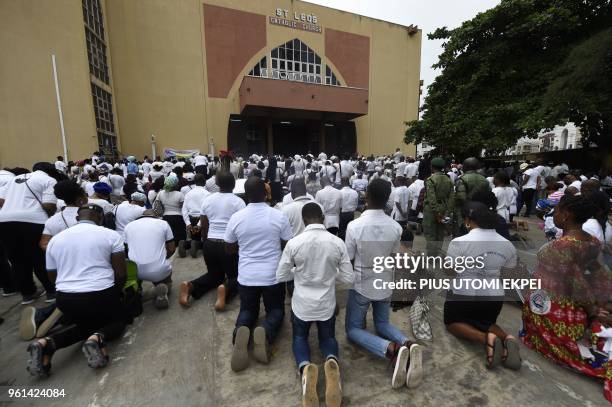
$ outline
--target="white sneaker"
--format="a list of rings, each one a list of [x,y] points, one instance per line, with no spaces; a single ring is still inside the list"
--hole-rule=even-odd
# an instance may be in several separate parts
[[[406,384],[408,388],[413,388],[418,387],[421,383],[423,378],[422,355],[422,346],[414,343],[410,345],[409,352],[409,363],[407,371],[406,380]]]
[[[409,350],[406,346],[402,346],[399,350],[396,357],[393,375],[392,378],[392,388],[395,389],[399,388],[405,385],[406,381],[407,373],[407,368],[409,357]]]

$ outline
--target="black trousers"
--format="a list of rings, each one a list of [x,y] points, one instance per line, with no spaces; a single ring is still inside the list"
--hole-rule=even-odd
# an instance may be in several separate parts
[[[260,323],[265,330],[268,342],[272,343],[278,335],[284,319],[285,283],[279,283],[271,286],[247,286],[239,285],[238,288],[240,296],[240,310],[238,315],[234,332],[234,337],[237,329],[241,326],[246,326],[252,329],[258,320],[260,307],[260,299],[263,297],[264,306],[266,314],[265,319]]]
[[[16,291],[16,286],[15,279],[12,268],[9,264],[6,255],[6,253],[3,246],[0,241],[0,285],[3,289],[5,293],[11,293]]]
[[[237,294],[238,254],[230,255],[225,252],[224,242],[218,241],[205,240],[202,247],[203,255],[207,268],[207,273],[192,281],[193,289],[191,294],[195,299],[199,299],[207,292],[218,287],[225,282],[227,290],[226,295],[227,300],[232,298]]]
[[[526,217],[531,215],[532,213],[536,191],[535,189],[525,189],[521,192],[523,192],[523,197],[524,203],[526,207],[525,214]]]
[[[338,236],[342,239],[344,240],[348,223],[354,220],[354,212],[341,212],[340,215],[339,227]]]
[[[208,174],[207,166],[205,165],[199,165],[194,168],[196,174],[203,174],[206,178],[210,178],[206,175]]]
[[[48,278],[45,263],[45,254],[39,246],[40,237],[44,228],[44,224],[40,224],[21,222],[0,222],[0,239],[6,251],[7,258],[12,264],[18,287],[23,296],[31,295],[37,290],[33,278],[33,272],[49,294],[55,292],[55,287]]]
[[[175,244],[178,246],[179,241],[186,240],[187,235],[186,234],[186,226],[183,217],[180,215],[165,215],[161,218],[169,224],[173,234]]]
[[[125,328],[128,315],[122,303],[119,290],[114,286],[101,291],[81,293],[68,293],[58,292],[56,299],[57,306],[71,324],[68,328],[50,336],[53,340],[56,349],[64,348],[86,339],[94,333],[101,333],[105,340],[112,340],[119,337]]]

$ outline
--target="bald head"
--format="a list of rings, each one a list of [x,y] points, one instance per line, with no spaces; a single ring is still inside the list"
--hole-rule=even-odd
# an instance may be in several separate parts
[[[265,202],[266,192],[264,182],[260,177],[249,177],[245,183],[245,191],[247,199],[250,203],[254,203]]]
[[[463,169],[466,171],[474,171],[479,169],[480,168],[480,164],[477,158],[473,157],[468,157],[463,163]]]

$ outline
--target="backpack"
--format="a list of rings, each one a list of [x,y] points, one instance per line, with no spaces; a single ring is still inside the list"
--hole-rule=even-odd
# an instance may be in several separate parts
[[[104,214],[102,225],[104,227],[112,230],[116,230],[116,213],[118,208],[118,204],[115,208],[114,212],[111,212]]]

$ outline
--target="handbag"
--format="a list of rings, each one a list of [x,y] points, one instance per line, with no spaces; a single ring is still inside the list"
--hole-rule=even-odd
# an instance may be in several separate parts
[[[413,333],[417,340],[426,341],[433,341],[433,335],[428,315],[430,310],[429,306],[424,296],[419,295],[415,299],[409,311],[409,317]]]
[[[164,212],[164,206],[158,196],[153,203],[152,208],[154,213],[156,217],[162,217]]]

